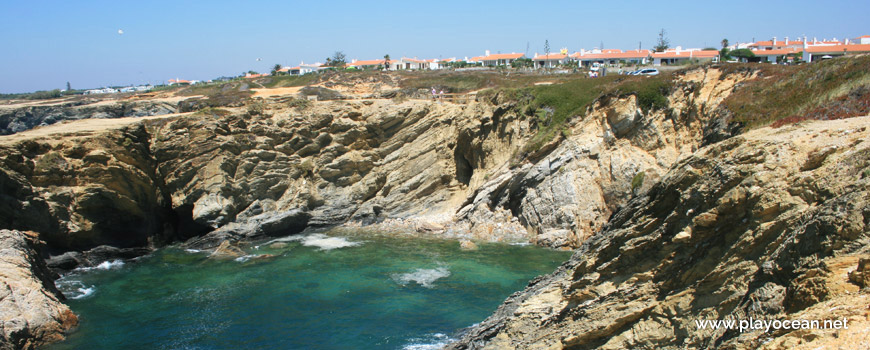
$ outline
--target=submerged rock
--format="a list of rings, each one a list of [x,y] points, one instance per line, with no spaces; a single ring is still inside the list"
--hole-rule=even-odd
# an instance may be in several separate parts
[[[224,259],[229,259],[241,257],[245,255],[246,253],[238,247],[233,245],[228,241],[223,241],[209,256],[209,258]]]
[[[460,249],[465,250],[477,250],[480,248],[475,243],[469,240],[460,240]]]
[[[64,339],[64,332],[78,325],[78,319],[67,306],[61,302],[64,298],[55,286],[50,272],[37,251],[39,244],[35,234],[12,230],[0,230],[0,349],[34,349],[48,343]]]

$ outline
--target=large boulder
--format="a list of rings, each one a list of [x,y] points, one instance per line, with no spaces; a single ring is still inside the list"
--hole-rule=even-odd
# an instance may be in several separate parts
[[[11,230],[0,230],[0,350],[33,349],[45,344],[64,339],[64,332],[78,325],[78,319],[67,306],[61,302],[64,298],[54,285],[50,272],[37,252],[39,242],[34,233]]]

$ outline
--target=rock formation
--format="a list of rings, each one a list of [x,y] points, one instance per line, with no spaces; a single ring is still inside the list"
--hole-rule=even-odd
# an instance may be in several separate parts
[[[10,230],[0,230],[0,349],[34,349],[41,345],[64,339],[64,332],[77,325],[78,319],[62,301],[64,296],[55,288],[51,274],[38,252],[39,242],[35,233]]]
[[[677,76],[667,110],[640,111],[636,96],[630,93],[604,96],[592,105],[585,118],[573,122],[567,136],[554,141],[530,161],[514,164],[516,153],[536,131],[536,123],[516,103],[495,97],[492,101],[462,105],[417,101],[397,103],[389,100],[321,102],[309,107],[295,106],[280,99],[264,100],[258,108],[219,114],[207,110],[191,116],[148,121],[101,133],[59,138],[33,138],[1,146],[0,186],[13,196],[0,198],[0,205],[10,209],[0,213],[2,226],[39,231],[50,245],[59,250],[85,250],[104,244],[125,248],[199,237],[189,243],[192,248],[214,248],[222,241],[292,234],[308,227],[320,227],[351,222],[370,224],[393,218],[410,220],[412,228],[443,227],[435,232],[479,240],[531,241],[550,247],[575,247],[601,226],[615,209],[625,204],[631,192],[649,187],[667,168],[699,146],[713,123],[708,115],[697,111],[713,110],[738,82],[752,77],[748,74],[723,75],[716,69],[699,69]],[[632,182],[642,172],[644,185],[632,189]]]
[[[83,100],[59,103],[37,104],[20,108],[0,108],[0,135],[6,135],[21,132],[39,126],[49,125],[63,121],[93,118],[109,118],[136,117],[160,115],[175,113],[178,107],[172,102],[156,101],[133,101],[115,102],[90,100]]]
[[[859,259],[870,253],[870,116],[840,121],[814,122],[778,129],[762,128],[706,147],[676,163],[656,184],[615,213],[603,229],[585,242],[569,261],[552,274],[534,280],[524,291],[511,296],[490,318],[471,329],[453,349],[513,349],[746,348],[814,348],[831,345],[866,347],[866,333],[868,292],[849,282],[849,271],[859,269]],[[749,331],[700,329],[695,322],[704,320],[845,319],[855,326],[852,331],[802,330]]]

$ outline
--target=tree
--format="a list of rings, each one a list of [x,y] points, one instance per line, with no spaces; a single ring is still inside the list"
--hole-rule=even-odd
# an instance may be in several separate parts
[[[384,63],[385,69],[389,69],[390,65],[390,55],[388,54],[387,53],[384,57]]]
[[[662,28],[660,31],[657,43],[654,47],[654,51],[658,52],[662,52],[668,49],[669,47],[669,41],[666,36],[666,31]]]
[[[743,48],[745,49],[738,49],[732,50],[729,52],[729,56],[735,57],[740,59],[745,62],[746,61],[750,58],[755,57],[754,53],[751,50]]]
[[[722,48],[727,48],[727,47],[729,44],[729,40],[726,38],[722,40],[721,43]]]
[[[282,68],[280,64],[275,64],[271,72],[271,75],[277,75],[281,68]]]
[[[327,66],[329,66],[333,67],[340,68],[344,67],[346,64],[346,57],[344,53],[340,51],[338,51],[334,53],[334,54],[331,58],[327,58]]]
[[[549,59],[550,47],[548,40],[545,39],[545,46],[544,44],[545,52],[545,59],[546,57],[545,64],[545,68],[547,64]]]

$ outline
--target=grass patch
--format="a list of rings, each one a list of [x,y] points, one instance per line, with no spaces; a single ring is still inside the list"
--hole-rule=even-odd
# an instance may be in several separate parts
[[[432,72],[402,72],[398,73],[401,78],[399,84],[401,88],[422,89],[430,89],[434,87],[438,90],[443,90],[447,93],[462,93],[485,89],[516,89],[531,86],[536,83],[545,82],[558,83],[576,80],[582,74],[571,74],[549,75],[533,73],[518,73],[514,72],[509,74],[497,71],[436,71]]]
[[[754,65],[759,68],[759,78],[746,83],[723,101],[722,105],[734,114],[734,121],[742,123],[751,128],[769,125],[778,126],[809,119],[841,119],[870,113],[870,99],[867,95],[867,89],[870,85],[870,56],[840,58],[796,66]],[[731,69],[741,69],[739,66]]]
[[[568,134],[566,123],[574,117],[585,117],[587,110],[595,100],[604,96],[621,97],[631,95],[637,96],[639,106],[645,113],[658,109],[668,108],[668,95],[673,84],[671,73],[652,77],[613,75],[594,79],[577,77],[560,84],[534,86],[520,89],[507,89],[482,92],[481,97],[494,98],[497,93],[499,98],[516,101],[525,114],[536,118],[538,131],[526,145],[523,150],[523,155],[537,151],[544,145],[550,142],[562,132],[563,136]]]
[[[311,85],[318,82],[320,77],[318,74],[306,74],[304,75],[281,75],[273,76],[257,79],[257,82],[267,88],[295,87]]]

